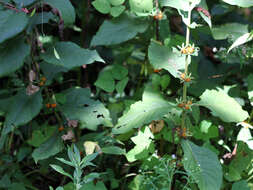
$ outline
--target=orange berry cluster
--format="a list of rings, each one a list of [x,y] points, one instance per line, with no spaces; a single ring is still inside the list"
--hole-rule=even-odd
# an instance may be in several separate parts
[[[158,73],[163,69],[154,69],[154,73]]]
[[[187,138],[188,134],[188,132],[187,128],[184,127],[184,128],[177,127],[176,130],[178,136],[183,138]]]
[[[39,83],[39,86],[44,86],[46,82],[46,77],[41,77],[41,79]]]
[[[64,130],[64,127],[61,125],[58,129],[59,133],[60,132]]]
[[[182,54],[186,54],[189,55],[194,53],[195,52],[195,48],[192,46],[189,46],[182,48],[181,51]]]
[[[187,82],[191,82],[191,77],[187,77],[185,73],[181,73],[183,74],[180,74],[180,79],[181,77],[182,81]]]
[[[46,106],[48,108],[54,108],[58,105],[55,103],[51,103],[53,104],[47,103]]]
[[[192,101],[190,100],[188,101],[187,102],[187,103],[182,102],[177,105],[177,106],[186,110],[189,110],[192,104]]]
[[[163,16],[163,14],[160,10],[154,17],[155,20],[162,20]]]

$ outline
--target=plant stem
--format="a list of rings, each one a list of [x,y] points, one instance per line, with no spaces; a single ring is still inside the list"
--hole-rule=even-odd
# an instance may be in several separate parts
[[[191,24],[191,11],[193,10],[189,10],[188,13],[187,23],[188,25],[187,24],[186,39],[186,48],[189,44],[190,38],[190,29],[189,25]],[[185,76],[188,76],[188,66],[190,63],[191,58],[190,56],[192,55],[186,55],[185,62]],[[186,103],[187,99],[187,84],[188,83],[184,82],[183,89],[183,102]],[[182,114],[182,118],[181,125],[182,128],[186,128],[185,127],[186,111],[184,110]]]

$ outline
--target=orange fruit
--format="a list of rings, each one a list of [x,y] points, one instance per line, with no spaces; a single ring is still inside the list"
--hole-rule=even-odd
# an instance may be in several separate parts
[[[64,129],[63,125],[62,127],[61,125],[58,129],[59,132],[63,131]]]
[[[51,108],[55,108],[56,107],[56,103],[52,103],[54,104],[51,104]]]

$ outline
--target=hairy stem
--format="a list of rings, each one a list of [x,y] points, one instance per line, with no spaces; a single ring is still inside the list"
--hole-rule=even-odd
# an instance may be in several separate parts
[[[188,16],[187,20],[188,18],[187,24],[189,25],[187,25],[186,38],[186,48],[189,44],[190,38],[190,28],[191,27],[187,26],[190,25],[191,21],[191,10],[189,10],[188,12]],[[185,76],[188,76],[188,66],[190,63],[191,58],[190,55],[186,55],[185,62]],[[187,99],[187,84],[188,83],[184,82],[183,89],[183,102],[186,103]],[[182,119],[181,124],[182,128],[186,128],[185,127],[186,111],[184,110],[182,114]]]

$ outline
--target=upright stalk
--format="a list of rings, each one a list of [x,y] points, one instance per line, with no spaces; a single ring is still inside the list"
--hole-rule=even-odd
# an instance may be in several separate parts
[[[188,13],[187,23],[188,25],[187,24],[186,39],[186,47],[190,46],[189,45],[190,37],[190,29],[189,25],[191,24],[191,11],[193,10],[189,10]],[[191,56],[190,58],[191,55],[186,55],[185,62],[185,76],[188,76],[188,65],[190,64],[191,58],[190,60]],[[187,82],[184,82],[183,85],[183,102],[186,103],[187,101]],[[184,110],[182,114],[182,119],[181,124],[182,128],[186,128],[185,127],[186,111]]]

